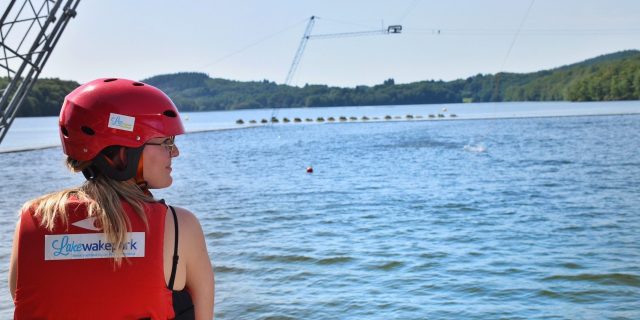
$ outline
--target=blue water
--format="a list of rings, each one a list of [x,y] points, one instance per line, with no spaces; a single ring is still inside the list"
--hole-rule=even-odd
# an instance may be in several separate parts
[[[308,124],[305,119],[312,119],[314,125],[318,116],[327,119],[333,116],[339,123],[339,117],[356,118],[355,122],[359,122],[366,116],[370,122],[387,121],[385,117],[390,116],[392,121],[406,120],[408,115],[412,115],[414,121],[428,121],[484,119],[526,117],[640,114],[640,101],[588,102],[575,103],[558,101],[554,102],[476,103],[384,106],[340,107],[306,108],[244,110],[181,113],[186,132],[195,132],[244,128],[251,126],[261,125],[261,120],[270,120],[273,116],[281,121],[286,118],[292,121],[287,124],[281,122],[276,125],[299,125],[292,120],[297,117],[302,119],[304,125]],[[10,129],[0,145],[0,152],[59,146],[58,117],[32,117],[30,118],[16,118]],[[244,124],[236,124],[237,119],[243,119]],[[257,124],[250,124],[251,119]],[[429,118],[430,114],[436,118]],[[437,117],[439,113],[443,118]]]
[[[319,125],[278,125],[237,130],[191,133],[176,139],[182,155],[173,162],[175,183],[170,190],[156,191],[156,196],[192,210],[201,220],[216,273],[216,318],[223,319],[640,319],[640,152],[640,115],[593,116],[439,121],[334,123]],[[0,277],[5,280],[15,213],[26,199],[83,181],[64,170],[59,147],[25,152],[0,154],[0,175],[5,183],[0,192],[0,214],[6,223],[0,225]],[[0,302],[0,318],[9,318],[13,309],[6,289]],[[304,171],[309,164],[316,170],[312,175]]]

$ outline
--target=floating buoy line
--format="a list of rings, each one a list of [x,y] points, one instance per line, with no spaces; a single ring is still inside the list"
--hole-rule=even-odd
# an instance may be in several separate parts
[[[334,117],[335,116],[323,117],[315,117],[317,119],[296,117],[292,119],[285,117],[280,119],[274,116],[269,119],[263,118],[259,120],[253,119],[246,121],[243,119],[236,120],[236,124],[241,125],[246,123],[253,124],[265,124],[292,123],[314,122],[318,123],[331,122],[355,122],[378,121],[392,121],[403,120],[407,121],[416,120],[430,120],[447,118],[447,115],[438,112],[437,114],[419,115],[408,114],[404,116],[394,115],[396,116],[386,115],[382,118],[377,116],[371,117],[365,116],[359,117],[352,116],[348,117],[344,116]],[[452,113],[448,114],[448,118],[457,118],[457,114]]]

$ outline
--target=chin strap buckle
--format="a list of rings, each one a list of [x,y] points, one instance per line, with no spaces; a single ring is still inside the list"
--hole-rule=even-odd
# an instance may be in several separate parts
[[[87,180],[92,181],[96,179],[99,175],[99,171],[95,166],[91,165],[82,170],[82,172],[84,176]]]

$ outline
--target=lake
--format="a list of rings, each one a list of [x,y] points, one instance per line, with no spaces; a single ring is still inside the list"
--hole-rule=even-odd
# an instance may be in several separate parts
[[[605,103],[509,103],[277,110],[277,118],[378,117],[378,121],[352,121],[317,124],[278,124],[235,130],[218,130],[246,126],[234,124],[236,119],[270,119],[274,110],[189,113],[185,124],[190,133],[175,139],[181,154],[173,163],[174,186],[153,193],[169,203],[191,209],[201,220],[216,274],[216,319],[640,319],[640,315],[640,152],[640,101]],[[81,183],[83,178],[65,171],[60,147],[0,153],[0,174],[5,182],[0,192],[1,215],[6,223],[0,225],[0,278],[6,279],[12,234],[17,211],[23,202],[40,194]],[[37,148],[40,136],[55,135],[46,145],[56,145],[56,117],[16,120],[5,142],[19,141],[6,149]],[[0,302],[0,318],[11,318],[12,303],[5,285]],[[385,114],[405,118],[407,114],[424,116],[422,121],[383,121]],[[428,114],[443,113],[444,118],[429,120]],[[313,166],[315,173],[307,174],[306,167]]]

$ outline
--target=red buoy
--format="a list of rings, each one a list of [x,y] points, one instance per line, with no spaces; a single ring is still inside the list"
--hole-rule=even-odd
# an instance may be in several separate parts
[[[310,165],[308,168],[307,166],[306,172],[309,173],[313,173],[313,169]]]

